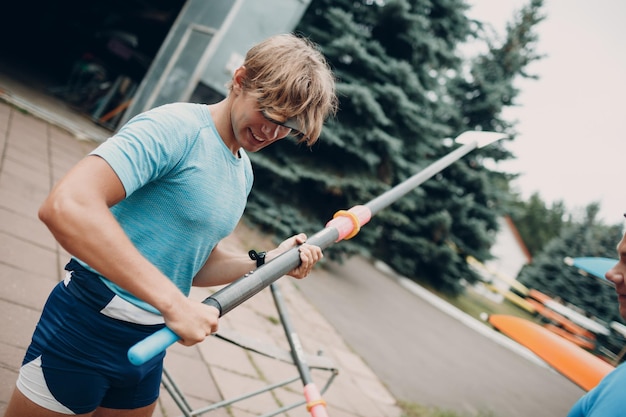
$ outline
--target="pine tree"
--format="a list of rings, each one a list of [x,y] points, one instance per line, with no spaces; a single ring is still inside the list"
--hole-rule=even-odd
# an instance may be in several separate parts
[[[448,139],[470,129],[510,131],[511,125],[500,119],[501,108],[512,103],[517,92],[511,84],[533,58],[533,26],[541,20],[538,12],[542,1],[532,1],[510,28],[506,39],[501,46],[490,45],[489,52],[468,63],[462,59],[458,49],[466,40],[479,35],[465,14],[467,7],[462,0],[395,0],[380,2],[368,0],[346,1],[313,0],[297,29],[303,35],[318,43],[331,64],[336,75],[340,107],[337,117],[327,123],[319,143],[311,152],[290,143],[277,144],[260,154],[253,155],[256,179],[248,210],[248,217],[280,237],[299,231],[317,231],[338,210],[366,202],[427,166],[457,146]],[[370,252],[402,274],[454,294],[461,290],[459,278],[477,279],[464,262],[465,255],[471,254],[480,259],[488,259],[500,205],[510,198],[506,193],[507,175],[486,169],[484,159],[498,160],[512,156],[502,147],[495,146],[459,161],[375,217],[354,239],[328,249],[326,253],[334,257],[356,252]]]
[[[567,211],[563,201],[553,202],[549,208],[538,193],[533,193],[530,197],[528,201],[522,201],[518,196],[511,210],[511,216],[518,229],[521,236],[530,253],[534,256],[539,253],[548,242],[559,236],[562,230],[571,220],[566,219],[567,215]]]

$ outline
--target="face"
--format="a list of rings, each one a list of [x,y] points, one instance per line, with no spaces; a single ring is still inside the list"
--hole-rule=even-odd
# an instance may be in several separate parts
[[[248,152],[256,152],[285,137],[291,133],[291,129],[285,126],[280,125],[278,120],[271,120],[264,115],[263,109],[260,109],[257,101],[255,97],[249,94],[237,85],[233,90],[235,94],[230,113],[235,142],[234,147],[244,149]]]
[[[609,270],[605,275],[606,279],[612,282],[615,286],[615,290],[618,296],[619,310],[622,317],[626,319],[626,233],[617,247],[618,257],[618,263]]]

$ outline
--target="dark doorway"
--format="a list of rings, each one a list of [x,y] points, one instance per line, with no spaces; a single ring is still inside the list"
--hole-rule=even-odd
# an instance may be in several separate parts
[[[144,76],[186,0],[92,0],[88,1],[68,0],[6,2],[2,7],[3,23],[0,27],[0,70],[17,80],[59,98],[104,126],[113,129],[115,118],[121,115],[125,101],[129,100]]]

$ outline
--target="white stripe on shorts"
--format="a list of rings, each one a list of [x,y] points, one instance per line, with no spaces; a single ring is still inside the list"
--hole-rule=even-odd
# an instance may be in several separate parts
[[[111,300],[100,312],[102,314],[109,317],[137,324],[147,325],[164,324],[164,318],[160,315],[143,309],[125,300],[116,294]]]
[[[34,403],[42,407],[55,412],[70,415],[76,414],[56,400],[49,390],[46,383],[41,366],[41,355],[32,361],[22,366],[20,370],[17,382],[17,387],[21,393]]]

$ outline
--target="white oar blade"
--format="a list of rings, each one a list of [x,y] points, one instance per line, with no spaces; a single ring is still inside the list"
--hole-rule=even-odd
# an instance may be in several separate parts
[[[480,131],[466,131],[458,136],[455,140],[456,142],[464,145],[471,143],[477,143],[477,148],[481,148],[499,140],[506,138],[508,136],[505,134],[496,132]]]

